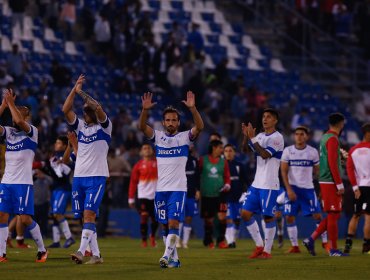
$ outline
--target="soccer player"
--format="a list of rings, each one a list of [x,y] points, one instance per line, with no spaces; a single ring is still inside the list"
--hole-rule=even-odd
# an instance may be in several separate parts
[[[68,145],[68,138],[65,136],[59,136],[54,145],[54,155],[45,164],[44,171],[53,178],[53,189],[51,197],[51,205],[53,218],[54,222],[52,228],[53,242],[48,248],[60,248],[60,230],[61,230],[66,240],[63,246],[65,249],[71,246],[76,242],[73,238],[67,221],[64,216],[68,202],[71,196],[71,192],[70,175],[72,170],[71,167],[63,163],[63,157]]]
[[[78,147],[74,175],[72,185],[72,209],[76,218],[83,218],[83,227],[80,246],[76,253],[72,254],[71,257],[78,265],[83,262],[84,253],[90,241],[93,255],[87,264],[98,264],[103,262],[100,253],[97,240],[95,221],[98,209],[103,197],[107,178],[109,174],[107,161],[108,145],[111,139],[112,127],[112,123],[104,111],[101,105],[89,97],[85,99],[85,103],[83,107],[83,120],[78,118],[72,109],[76,93],[81,93],[82,85],[85,80],[84,75],[80,75],[75,85],[69,94],[63,106],[63,112],[70,127],[76,133],[78,140]]]
[[[140,215],[140,230],[142,238],[142,247],[147,247],[148,223],[149,216],[151,220],[151,227],[150,242],[152,247],[156,247],[155,235],[158,227],[158,223],[155,218],[154,204],[154,200],[158,177],[157,166],[157,162],[154,156],[154,151],[151,145],[146,143],[142,145],[140,153],[141,153],[142,159],[134,165],[131,174],[129,189],[129,196],[128,201],[130,208],[135,208],[135,200],[136,190],[138,193],[138,211]]]
[[[242,208],[241,216],[247,224],[247,228],[256,245],[254,252],[248,258],[261,258],[266,259],[271,258],[271,251],[276,230],[276,223],[274,217],[276,206],[276,202],[280,185],[279,180],[279,174],[280,160],[284,146],[283,136],[275,129],[279,119],[278,111],[270,108],[266,108],[263,113],[262,119],[262,123],[264,131],[256,135],[255,129],[250,122],[248,125],[242,124],[243,137],[243,146],[248,145],[257,157],[257,166],[254,180],[249,188],[244,202]],[[261,213],[265,222],[265,243],[262,239],[258,224],[252,215]]]
[[[301,211],[304,216],[312,216],[317,222],[317,227],[322,220],[321,212],[321,208],[314,189],[313,180],[313,173],[318,174],[319,172],[319,155],[316,149],[307,144],[309,133],[308,127],[298,126],[294,131],[294,138],[295,144],[287,147],[284,149],[281,160],[281,174],[286,190],[286,197],[284,209],[284,214],[286,218],[288,235],[292,246],[288,252],[291,253],[301,253],[298,244],[298,230],[295,221],[298,212]],[[327,243],[326,232],[322,236],[323,242],[324,249]]]
[[[194,145],[190,145],[189,149],[189,153],[186,165],[187,189],[187,194],[185,204],[185,217],[183,225],[180,224],[180,237],[182,231],[182,245],[180,241],[178,247],[182,247],[186,249],[188,248],[188,243],[192,229],[191,224],[194,216],[198,215],[198,202],[200,198],[200,185],[199,166],[198,159],[194,156],[195,152]]]
[[[30,110],[26,107],[17,107],[14,102],[16,97],[11,90],[4,90],[1,107],[8,107],[10,110],[14,127],[0,126],[0,134],[6,141],[5,166],[4,174],[1,181],[0,188],[0,262],[7,262],[6,253],[6,242],[8,235],[8,224],[9,214],[15,214],[19,215],[23,225],[27,227],[38,248],[36,262],[45,262],[49,252],[45,249],[39,225],[31,218],[34,213],[34,205],[33,201],[34,197],[32,171],[32,165],[38,141],[38,132],[37,128],[29,124],[30,116]]]
[[[213,240],[213,225],[215,216],[219,211],[221,202],[220,199],[220,194],[223,192],[227,192],[231,189],[230,172],[228,162],[220,156],[223,154],[223,143],[219,140],[214,140],[209,143],[208,151],[208,155],[201,157],[199,161],[200,177],[201,207],[201,215],[204,220],[204,237],[203,242],[204,246],[207,246],[212,249],[215,247]],[[220,249],[228,248],[228,245],[224,242],[218,244]],[[224,231],[219,234],[222,235],[222,240],[224,238],[226,227],[226,219],[225,220],[225,225],[223,223]]]
[[[242,195],[245,190],[245,184],[246,182],[244,173],[245,171],[243,165],[239,162],[235,160],[236,152],[236,147],[230,144],[226,144],[224,148],[224,155],[226,160],[227,160],[230,172],[231,187],[229,192],[227,192],[227,226],[225,236],[226,241],[229,248],[235,248],[236,246],[235,241],[239,234],[240,220],[241,217],[240,214],[242,203],[239,201]]]
[[[323,136],[320,143],[320,171],[319,180],[322,199],[323,209],[327,214],[327,217],[322,220],[317,228],[310,237],[305,239],[303,243],[311,255],[315,256],[314,241],[327,230],[330,249],[329,255],[337,257],[348,256],[348,254],[346,254],[337,249],[338,229],[338,221],[342,207],[342,196],[344,192],[344,187],[340,176],[341,166],[339,142],[339,136],[344,127],[345,117],[340,113],[333,113],[329,115],[329,129]]]
[[[142,110],[139,120],[139,127],[148,138],[152,140],[155,144],[158,172],[158,179],[157,188],[155,196],[155,203],[156,217],[159,222],[164,225],[164,240],[166,241],[165,252],[159,261],[161,268],[174,267],[180,267],[180,262],[177,255],[176,244],[179,240],[179,222],[182,222],[184,218],[184,204],[186,196],[187,184],[185,168],[189,150],[189,146],[196,138],[203,129],[204,125],[200,115],[195,106],[195,96],[191,91],[187,91],[187,99],[183,102],[188,108],[192,114],[195,125],[192,129],[182,132],[178,132],[180,124],[180,115],[178,111],[172,107],[167,107],[164,111],[162,125],[166,131],[159,131],[152,128],[146,123],[148,118],[148,111],[154,107],[156,103],[152,102],[152,93],[145,93],[142,97]],[[165,232],[168,227],[168,234]]]
[[[363,141],[356,145],[350,149],[347,161],[347,173],[355,195],[354,212],[348,227],[345,248],[345,253],[349,253],[352,247],[352,239],[355,235],[359,219],[361,214],[365,214],[364,235],[364,239],[362,253],[366,253],[370,251],[370,122],[362,126],[363,137]]]

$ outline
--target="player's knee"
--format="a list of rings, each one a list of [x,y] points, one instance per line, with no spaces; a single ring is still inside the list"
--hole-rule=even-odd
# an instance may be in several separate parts
[[[186,217],[185,220],[186,225],[187,224],[191,224],[192,221],[192,217]]]
[[[218,218],[220,222],[226,222],[226,214],[224,213],[218,213]]]
[[[251,218],[253,214],[254,213],[252,213],[248,211],[243,210],[241,213],[241,216],[244,221],[249,221]]]
[[[274,217],[268,216],[263,216],[263,218],[266,224],[267,223],[274,221]]]
[[[96,213],[90,210],[85,210],[84,213],[84,223],[95,223]]]
[[[312,214],[314,215],[312,216],[314,220],[318,220],[318,221],[322,219],[322,217],[320,213],[314,213],[316,214]]]
[[[179,227],[179,221],[175,220],[169,220],[169,224],[168,225],[169,229],[178,229]]]
[[[28,215],[20,215],[20,217],[21,223],[27,226],[31,224],[32,224],[32,217]]]
[[[64,219],[64,216],[60,214],[54,214],[54,218],[59,222]]]
[[[282,212],[280,211],[276,211],[275,214],[275,216],[277,219],[282,217]]]

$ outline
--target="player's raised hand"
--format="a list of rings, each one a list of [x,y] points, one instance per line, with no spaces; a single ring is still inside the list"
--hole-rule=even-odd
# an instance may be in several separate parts
[[[248,133],[247,126],[245,123],[242,123],[242,131],[243,135],[248,137]]]
[[[82,85],[85,81],[85,77],[82,73],[77,80],[75,84],[74,88],[76,92],[80,91],[82,89]]]
[[[186,106],[190,109],[195,107],[195,95],[192,91],[188,91],[187,94],[187,99],[182,101]]]
[[[144,94],[141,98],[142,102],[142,107],[144,110],[148,110],[152,108],[157,104],[156,102],[152,102],[152,100],[153,94],[149,92],[145,93]]]
[[[256,128],[253,128],[252,124],[249,122],[247,128],[247,133],[249,138],[251,139],[255,137],[256,133]]]
[[[12,89],[5,89],[3,93],[3,101],[4,103],[4,99],[7,106],[10,104],[14,104],[15,102],[16,96],[13,92]]]

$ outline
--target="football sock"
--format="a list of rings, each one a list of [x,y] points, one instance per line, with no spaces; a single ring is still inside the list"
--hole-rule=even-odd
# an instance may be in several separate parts
[[[44,246],[43,240],[40,229],[39,225],[34,221],[32,221],[31,225],[30,225],[27,227],[38,248],[38,251],[41,252],[45,252],[46,250]]]
[[[89,244],[94,233],[95,231],[96,233],[96,228],[95,223],[84,223],[82,232],[81,237],[81,241],[80,246],[78,250],[80,252],[83,254],[84,254]]]
[[[179,223],[179,233],[180,239],[182,237],[183,233],[183,227],[184,223],[180,222],[182,223]]]
[[[166,245],[166,241],[168,234],[168,229],[162,229],[162,237],[165,247]]]
[[[234,242],[238,239],[240,230],[239,229],[239,225],[235,225],[234,223]]]
[[[274,221],[270,221],[272,222],[266,222],[265,237],[265,241],[264,252],[271,253],[271,251],[274,239],[276,232],[276,222]]]
[[[276,222],[277,222],[277,234],[281,236],[284,235],[284,220],[281,216],[280,218],[278,218]]]
[[[187,224],[184,224],[183,231],[183,244],[186,244],[187,246],[190,237],[191,229],[192,231],[191,225]]]
[[[5,253],[6,255],[6,243],[8,236],[8,224],[0,224],[0,257],[2,257]]]
[[[208,224],[206,221],[205,228],[204,235],[205,233],[204,241],[205,245],[209,245],[212,241],[213,242],[212,238],[213,234],[213,227],[212,223]]]
[[[327,243],[328,241],[327,235],[327,231],[323,232],[321,235],[322,243]],[[318,223],[317,221],[316,227],[318,227],[321,221],[319,221]]]
[[[312,233],[311,237],[314,241],[315,240],[320,236],[326,231],[327,231],[328,217],[327,217],[323,219],[317,227],[315,231]]]
[[[246,227],[255,243],[257,247],[263,247],[264,245],[260,232],[259,227],[255,219],[252,217],[247,223],[246,221],[247,226]]]
[[[266,225],[264,220],[262,218],[261,223],[261,225],[263,232],[262,232],[265,237],[266,233]]]
[[[179,230],[177,229],[169,229],[169,233],[166,240],[166,244],[165,251],[163,256],[165,256],[169,258],[172,254],[175,248],[176,248],[176,244],[179,239]]]
[[[94,257],[95,256],[100,257],[100,252],[97,240],[97,234],[95,231],[91,237],[90,244],[91,251]]]
[[[221,243],[220,242],[224,241],[225,237],[226,228],[227,224],[226,226],[226,221],[222,221],[222,223],[220,220],[219,225],[219,235],[217,239],[217,243]]]
[[[52,230],[53,242],[56,243],[60,242],[60,231],[58,222],[55,219],[52,227]]]
[[[287,224],[287,230],[289,238],[291,242],[292,246],[298,246],[298,230],[295,222],[291,224]]]
[[[347,234],[345,244],[349,246],[352,246],[353,240],[352,242],[352,238],[355,236],[352,234]]]
[[[143,224],[142,222],[140,225],[141,240],[142,239],[144,241],[148,240],[147,239],[148,227],[147,223]]]
[[[337,249],[338,231],[338,220],[340,216],[340,214],[338,213],[328,213],[328,220],[327,225],[328,237],[331,243],[330,246],[333,249]]]
[[[72,237],[71,231],[70,230],[69,225],[66,219],[63,219],[63,220],[59,222],[60,227],[63,234],[66,240],[67,239],[68,239]]]
[[[226,233],[225,232],[225,237],[227,244],[230,244],[234,242],[234,229],[233,224],[227,224]]]
[[[158,222],[154,221],[152,221],[151,226],[151,236],[154,237],[156,236],[156,234],[158,227]]]

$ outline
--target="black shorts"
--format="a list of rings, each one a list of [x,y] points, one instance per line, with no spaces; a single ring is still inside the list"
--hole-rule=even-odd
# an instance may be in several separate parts
[[[359,187],[361,194],[361,195],[359,199],[355,199],[354,206],[354,214],[359,214],[363,213],[370,214],[370,187],[360,187],[362,186]]]
[[[153,200],[145,199],[138,199],[137,209],[140,214],[143,212],[146,212],[150,215],[148,216],[154,217],[155,213],[154,206],[154,198]]]
[[[201,217],[204,218],[212,218],[216,217],[216,216],[219,211],[219,197],[201,197]]]

